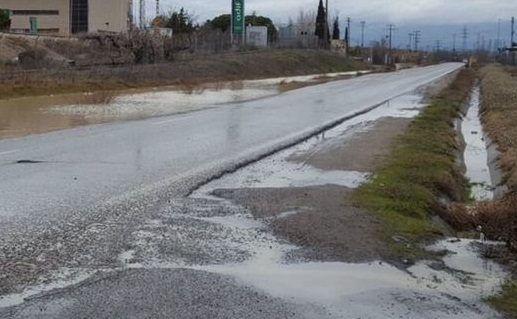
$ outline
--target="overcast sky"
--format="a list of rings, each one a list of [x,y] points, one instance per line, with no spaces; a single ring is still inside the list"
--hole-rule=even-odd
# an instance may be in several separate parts
[[[512,15],[517,15],[517,0],[369,0],[365,1],[337,0],[329,0],[329,12],[331,16],[338,14],[344,27],[346,17],[352,18],[352,39],[355,31],[360,31],[360,21],[366,21],[365,41],[370,41],[382,37],[385,32],[386,25],[393,22],[399,30],[396,35],[399,45],[409,42],[408,33],[414,29],[422,30],[423,42],[434,43],[438,40],[452,43],[452,34],[457,34],[457,40],[461,45],[460,36],[462,25],[469,27],[469,46],[480,38],[487,40],[497,38],[498,19],[501,19],[501,37],[509,38],[510,20]],[[270,17],[277,24],[287,23],[291,16],[295,21],[300,10],[316,12],[319,0],[245,0],[246,14],[253,13]],[[198,23],[225,13],[230,13],[231,0],[160,0],[162,13],[183,7],[195,16]],[[154,14],[155,0],[147,0],[147,10]]]

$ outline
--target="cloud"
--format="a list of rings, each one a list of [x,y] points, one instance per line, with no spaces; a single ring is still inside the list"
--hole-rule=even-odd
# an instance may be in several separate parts
[[[369,20],[373,23],[379,23],[412,24],[419,23],[423,25],[462,24],[490,22],[497,21],[498,18],[509,19],[512,13],[517,14],[517,5],[514,0],[383,0],[356,1],[348,0],[328,0],[331,15],[338,11],[343,18],[349,16],[356,20]],[[279,22],[287,22],[290,17],[296,17],[301,10],[308,11],[316,11],[319,0],[246,0],[246,9],[248,13],[255,11],[259,14],[268,16]],[[230,13],[231,0],[161,0],[162,7],[172,9],[182,7],[193,13],[202,21],[224,13]],[[154,1],[148,0],[148,5],[152,8]]]

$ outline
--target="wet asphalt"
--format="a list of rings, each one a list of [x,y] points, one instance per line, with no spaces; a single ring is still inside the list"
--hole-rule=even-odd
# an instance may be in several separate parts
[[[311,312],[298,306],[242,286],[232,278],[187,268],[196,265],[237,263],[249,258],[249,250],[241,248],[248,242],[266,245],[274,239],[259,228],[247,231],[219,226],[203,219],[208,217],[246,215],[246,211],[228,203],[206,199],[194,199],[185,197],[196,187],[222,174],[311,135],[323,128],[396,96],[413,90],[459,68],[462,64],[444,64],[436,66],[393,73],[369,75],[346,81],[334,82],[259,100],[222,106],[188,114],[129,122],[98,125],[15,139],[0,140],[0,295],[18,294],[28,287],[45,284],[72,279],[63,274],[73,270],[97,273],[85,282],[64,289],[38,295],[23,295],[25,302],[19,303],[0,298],[0,318],[304,318]],[[323,309],[313,309],[310,318],[332,318]]]

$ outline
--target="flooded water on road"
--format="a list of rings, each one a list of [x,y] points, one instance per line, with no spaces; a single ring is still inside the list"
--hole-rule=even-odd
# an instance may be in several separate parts
[[[47,112],[48,109],[55,105],[68,103],[80,97],[79,93],[72,95],[63,95],[32,97],[22,98],[0,101],[0,138],[7,138],[24,136],[32,134],[38,134],[85,125],[93,123],[83,116],[79,115],[70,115]]]
[[[227,103],[248,101],[273,95],[280,93],[280,85],[293,82],[317,84],[322,77],[335,78],[342,76],[354,76],[359,72],[347,72],[330,74],[245,81],[207,84],[196,87],[166,87],[143,90],[136,90],[117,92],[102,91],[98,92],[27,97],[5,100],[0,100],[0,139],[26,136],[27,135],[44,133],[87,125],[130,120],[136,120],[151,117],[190,112]]]

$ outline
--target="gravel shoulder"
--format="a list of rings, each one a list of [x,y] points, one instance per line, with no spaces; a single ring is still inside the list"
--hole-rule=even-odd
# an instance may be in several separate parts
[[[295,260],[319,261],[364,262],[382,259],[387,256],[387,244],[380,239],[380,226],[376,218],[359,208],[354,206],[350,197],[353,190],[346,187],[334,185],[323,185],[306,187],[219,189],[214,191],[213,195],[227,199],[248,209],[255,218],[264,220],[275,235],[301,248],[290,253],[288,258]],[[364,172],[370,172],[382,156],[390,150],[391,141],[402,132],[411,120],[387,117],[372,123],[371,128],[350,138],[335,138],[322,143],[317,148],[289,157],[289,161],[306,164],[325,170],[350,170]]]

